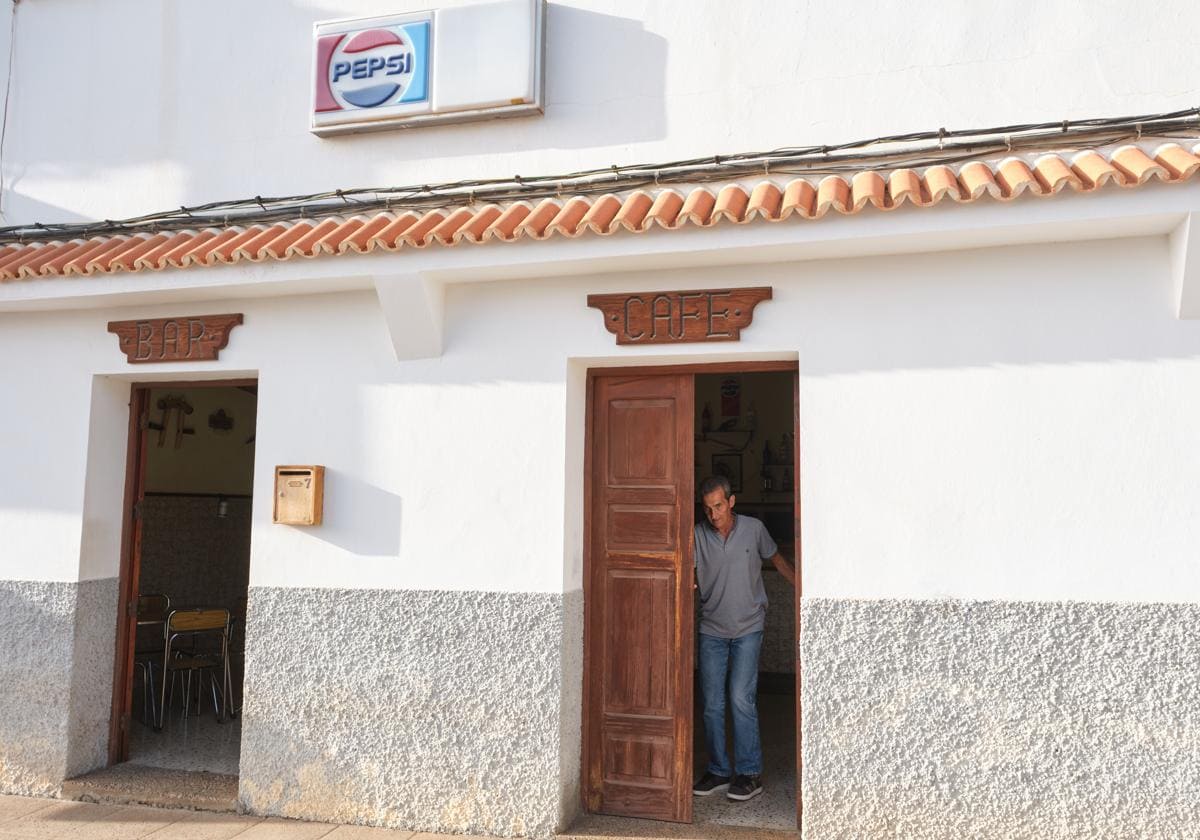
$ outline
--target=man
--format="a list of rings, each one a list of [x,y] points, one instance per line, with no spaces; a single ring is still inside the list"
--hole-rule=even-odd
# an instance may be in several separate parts
[[[696,524],[694,538],[696,584],[700,592],[699,663],[704,708],[703,715],[709,760],[706,772],[693,788],[694,796],[707,796],[724,790],[731,800],[748,800],[764,792],[761,782],[762,756],[756,701],[758,663],[768,602],[761,576],[762,561],[768,558],[794,587],[795,574],[760,521],[734,513],[735,498],[727,478],[720,476],[705,478],[700,487],[707,523]],[[725,720],[725,690],[727,673],[733,721],[735,766],[731,767],[726,747]]]

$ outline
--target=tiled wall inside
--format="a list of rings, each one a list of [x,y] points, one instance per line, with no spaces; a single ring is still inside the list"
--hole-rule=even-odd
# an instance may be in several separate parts
[[[210,496],[147,496],[142,505],[143,528],[139,592],[144,593],[162,593],[170,596],[172,608],[204,606],[224,607],[237,615],[240,599],[246,596],[249,572],[251,500],[247,498],[227,498],[227,516],[218,517],[218,498]]]

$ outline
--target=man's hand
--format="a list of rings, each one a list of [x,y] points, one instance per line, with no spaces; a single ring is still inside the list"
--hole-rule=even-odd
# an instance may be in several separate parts
[[[776,552],[770,559],[775,567],[794,588],[796,584],[795,570],[791,565],[780,553]]]

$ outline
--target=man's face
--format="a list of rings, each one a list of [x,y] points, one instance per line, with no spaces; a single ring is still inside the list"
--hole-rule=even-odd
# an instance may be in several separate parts
[[[707,519],[713,527],[719,531],[725,531],[731,526],[736,496],[726,497],[724,490],[719,488],[702,497]]]

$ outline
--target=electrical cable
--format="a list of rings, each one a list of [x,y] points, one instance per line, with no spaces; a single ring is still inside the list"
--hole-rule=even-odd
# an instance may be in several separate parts
[[[984,129],[911,132],[834,145],[785,147],[769,151],[685,159],[667,162],[620,165],[561,174],[465,180],[432,184],[344,189],[307,194],[217,201],[123,219],[86,223],[43,224],[38,222],[0,228],[0,243],[258,224],[372,212],[421,212],[458,203],[495,203],[590,195],[665,186],[774,175],[821,176],[855,173],[868,169],[923,168],[940,164],[949,165],[982,157],[1052,149],[1090,150],[1125,141],[1200,137],[1200,108],[1139,116],[1017,124]]]
[[[2,118],[0,122],[0,218],[3,218],[3,208],[5,193],[5,180],[4,163],[9,111],[9,104],[12,87],[14,56],[16,48],[15,41],[17,9],[20,0],[12,0],[12,6],[10,14],[10,36]]]

